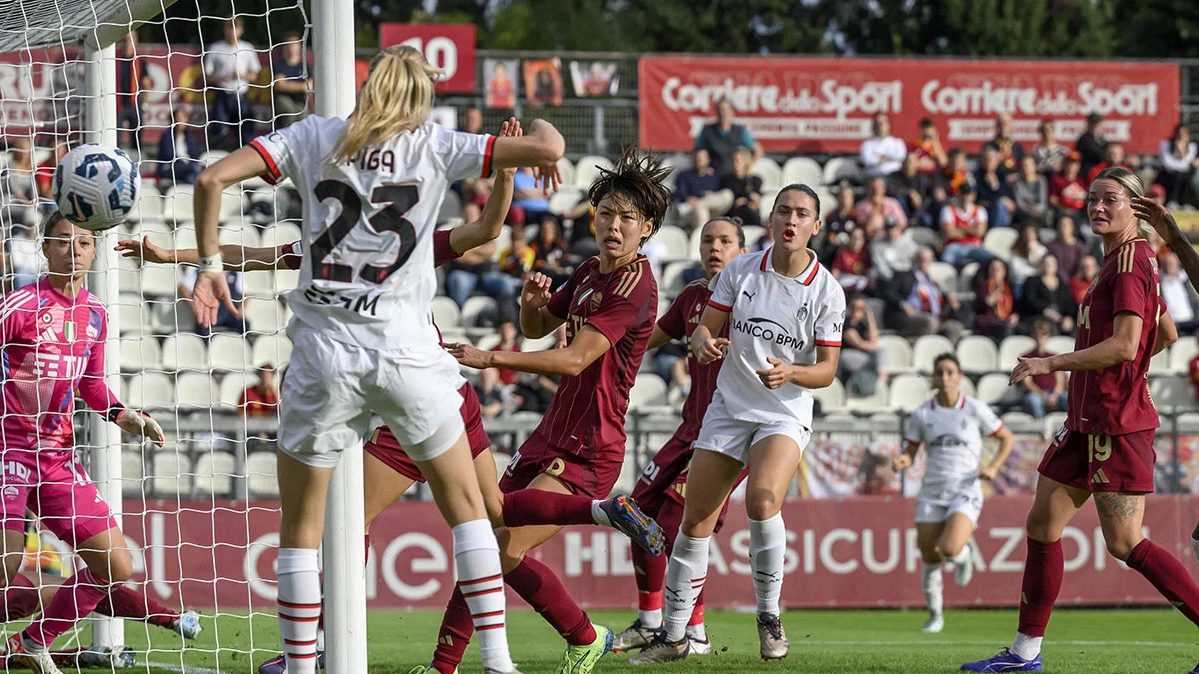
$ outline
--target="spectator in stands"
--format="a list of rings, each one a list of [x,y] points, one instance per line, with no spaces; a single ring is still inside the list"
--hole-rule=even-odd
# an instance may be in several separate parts
[[[1023,331],[1029,332],[1037,321],[1043,321],[1049,323],[1057,334],[1072,334],[1074,327],[1074,317],[1076,313],[1076,303],[1068,286],[1061,278],[1057,260],[1053,255],[1047,253],[1040,259],[1037,269],[1037,274],[1028,279],[1023,286],[1019,307]]]
[[[1069,215],[1058,216],[1056,223],[1056,229],[1057,235],[1055,240],[1046,245],[1046,250],[1057,258],[1060,276],[1065,280],[1073,278],[1077,273],[1081,260],[1086,254],[1086,248],[1075,236],[1077,225]]]
[[[676,180],[675,193],[678,204],[677,209],[681,220],[689,228],[693,229],[707,222],[712,217],[726,214],[733,205],[734,198],[732,191],[722,188],[722,178],[712,166],[708,150],[701,148],[697,148],[692,151],[692,167],[679,173]]]
[[[913,153],[905,157],[900,171],[889,176],[886,192],[894,196],[903,209],[911,226],[933,227],[933,219],[924,206],[931,197],[934,175],[920,171],[917,156]]]
[[[294,32],[290,32],[284,35],[284,43],[272,63],[273,78],[272,97],[274,105],[275,121],[276,128],[284,128],[304,118],[308,112],[308,93],[312,87],[312,78],[307,73],[301,34]]]
[[[3,233],[11,233],[13,228],[33,228],[37,221],[36,209],[39,193],[34,177],[35,170],[30,142],[27,137],[17,137],[8,142],[8,159],[0,180],[0,197],[6,205],[6,213],[3,222]]]
[[[1188,368],[1189,378],[1193,388],[1194,394],[1197,400],[1199,400],[1199,352],[1188,362]],[[1199,333],[1196,332],[1195,339],[1199,341]]]
[[[513,211],[520,209],[523,213],[523,218],[508,218],[508,223],[514,226],[521,224],[539,222],[542,216],[549,212],[549,204],[544,191],[537,183],[531,168],[523,167],[518,169],[513,179]]]
[[[196,325],[196,332],[202,336],[209,336],[213,330],[227,330],[242,334],[249,330],[249,324],[245,317],[245,311],[251,301],[244,296],[241,272],[227,271],[225,275],[232,299],[242,313],[240,318],[231,314],[223,303],[219,309],[216,323],[210,327]],[[189,302],[193,300],[192,291],[195,285],[197,273],[196,267],[187,266],[183,269],[177,289],[178,298]],[[176,303],[177,324],[183,325],[189,320],[182,317],[184,313],[189,315],[193,313],[190,308],[184,309],[178,307],[183,303]]]
[[[1087,195],[1087,187],[1080,175],[1081,165],[1080,153],[1072,152],[1067,156],[1062,173],[1051,178],[1049,184],[1049,202],[1054,207],[1057,217],[1064,215],[1071,217],[1076,223],[1082,223],[1085,219],[1084,209]]]
[[[754,252],[759,252],[770,248],[774,242],[774,235],[772,227],[763,227],[762,234],[749,248],[749,251]]]
[[[1013,246],[1008,260],[1009,264],[1009,275],[1018,297],[1021,288],[1025,281],[1037,273],[1041,258],[1046,254],[1046,247],[1039,241],[1039,231],[1037,225],[1033,223],[1026,223],[1020,227],[1018,236]]]
[[[762,179],[749,173],[755,156],[748,148],[740,148],[734,154],[732,174],[724,176],[721,188],[729,191],[733,197],[733,205],[726,214],[740,218],[745,226],[761,226],[760,208],[762,193]]]
[[[1190,333],[1199,327],[1199,321],[1196,322],[1195,295],[1177,256],[1168,251],[1159,256],[1161,267],[1159,282],[1161,296],[1171,317],[1180,333]]]
[[[973,185],[974,181],[974,176],[968,168],[968,159],[965,151],[956,147],[949,151],[949,162],[941,176],[940,186],[944,192],[937,201],[943,202],[959,194],[963,186],[968,184]]]
[[[830,270],[846,292],[864,292],[868,286],[870,281],[869,275],[871,266],[866,243],[865,231],[861,228],[856,228],[849,233],[849,244],[839,247]]]
[[[1012,217],[1015,210],[1015,205],[1012,195],[1011,186],[1008,180],[1008,170],[1002,162],[1002,158],[998,150],[989,145],[983,149],[980,159],[980,166],[975,175],[976,199],[987,211],[989,227],[1008,227],[1012,225]]]
[[[1165,188],[1168,202],[1176,204],[1195,204],[1194,198],[1199,192],[1195,185],[1196,179],[1196,170],[1199,166],[1199,147],[1192,141],[1189,127],[1180,123],[1175,128],[1171,138],[1162,141],[1159,153],[1160,170],[1156,182]]]
[[[480,378],[476,389],[485,417],[490,418],[509,413],[520,407],[522,401],[516,393],[516,384],[520,373],[513,370],[494,368],[480,370]],[[496,352],[520,352],[521,348],[516,339],[518,333],[515,323],[511,320],[502,320],[496,328],[501,341],[489,350]]]
[[[1039,129],[1041,141],[1034,148],[1032,154],[1035,160],[1037,171],[1047,176],[1058,174],[1062,171],[1066,156],[1070,153],[1070,149],[1057,141],[1055,124],[1052,120],[1046,119],[1041,122]]]
[[[529,245],[533,251],[533,271],[542,272],[552,279],[551,287],[556,288],[567,280],[574,271],[574,264],[566,241],[562,236],[557,217],[551,213],[547,213],[542,216],[535,240]]]
[[[53,201],[53,179],[54,173],[61,159],[68,151],[67,142],[56,142],[54,150],[49,157],[37,166],[34,172],[34,178],[39,199],[39,206],[42,210],[54,208]]]
[[[477,106],[469,106],[464,113],[464,121],[461,130],[467,133],[474,134],[478,134],[483,133],[484,119],[482,110]]]
[[[873,395],[878,382],[887,380],[884,361],[885,352],[880,348],[879,331],[872,312],[863,296],[859,294],[853,294],[849,298],[842,339],[842,348],[838,365],[838,376],[851,396],[866,397]]]
[[[1099,130],[1099,126],[1102,121],[1102,116],[1092,111],[1087,117],[1085,130],[1075,142],[1075,151],[1079,154],[1083,171],[1089,171],[1091,167],[1104,161],[1105,151],[1107,141]]]
[[[1048,226],[1050,215],[1048,196],[1048,179],[1038,172],[1036,161],[1032,155],[1024,155],[1019,162],[1019,175],[1011,184],[1011,197],[1015,207],[1015,216],[1018,221],[1031,220],[1036,222],[1038,226]]]
[[[203,57],[203,69],[208,85],[215,89],[210,111],[208,128],[213,132],[208,146],[232,150],[245,144],[255,137],[255,124],[248,92],[250,83],[255,80],[261,69],[259,57],[253,45],[241,39],[244,29],[241,17],[237,16],[226,21],[224,27],[224,39],[209,46]]]
[[[1091,255],[1085,255],[1080,262],[1076,274],[1070,279],[1069,286],[1071,294],[1074,299],[1076,304],[1081,304],[1086,292],[1091,286],[1098,275],[1099,268],[1098,259]]]
[[[483,245],[467,251],[461,257],[446,264],[445,292],[461,308],[473,292],[477,289],[494,298],[501,294],[496,282],[490,276],[498,273],[494,261],[497,251],[495,242],[489,242]],[[505,283],[502,289],[508,288]]]
[[[884,231],[872,240],[870,247],[870,257],[873,273],[877,281],[881,283],[889,281],[896,273],[910,271],[912,263],[919,247],[905,223],[895,220],[889,220],[884,223]]]
[[[944,244],[941,260],[958,267],[970,261],[985,262],[994,256],[983,248],[982,243],[988,227],[988,215],[986,210],[975,202],[975,191],[973,185],[966,183],[960,187],[958,196],[952,199],[941,211],[940,223]]]
[[[824,216],[822,230],[813,245],[821,260],[826,265],[831,264],[839,247],[846,245],[849,239],[849,233],[861,226],[856,213],[853,186],[847,181],[841,181],[836,193],[837,204],[833,210]],[[773,236],[768,226],[765,230],[769,236]]]
[[[879,293],[884,302],[884,323],[904,337],[916,337],[926,334],[941,334],[956,342],[963,329],[963,324],[959,319],[964,317],[963,307],[949,289],[940,287],[930,274],[934,258],[932,250],[922,246],[913,257],[913,265],[909,270],[897,272],[889,282],[879,286]]]
[[[253,417],[274,416],[278,415],[279,395],[275,380],[275,369],[272,363],[265,363],[259,367],[258,372],[259,382],[244,389],[238,401],[238,407],[243,415]]]
[[[1023,390],[1023,406],[1026,412],[1035,419],[1043,419],[1047,412],[1066,410],[1067,394],[1067,376],[1065,371],[1058,371],[1026,378],[1021,383]],[[1034,349],[1022,355],[1022,358],[1046,358],[1052,355],[1048,350],[1048,342],[1051,335],[1051,326],[1046,320],[1037,320],[1033,326],[1032,335],[1036,341]]]
[[[8,268],[5,269],[5,277],[4,291],[14,290],[36,282],[40,274],[42,257],[37,228],[30,226],[12,227],[11,235],[5,238],[4,257]]]
[[[1101,171],[1110,167],[1120,167],[1127,168],[1135,172],[1136,168],[1129,160],[1124,148],[1123,144],[1116,142],[1109,142],[1105,148],[1103,161],[1096,165],[1092,166],[1087,175],[1086,184],[1089,186]]]
[[[891,135],[891,123],[888,115],[884,113],[876,113],[873,118],[872,125],[872,136],[862,142],[860,150],[860,158],[867,177],[886,176],[898,171],[904,158],[907,154],[906,144],[898,137]]]
[[[179,184],[193,184],[204,166],[197,160],[202,151],[201,143],[193,136],[190,124],[190,113],[185,105],[175,105],[172,111],[172,123],[170,128],[160,135],[156,163],[156,173],[159,180],[159,189],[164,192],[170,187]]]
[[[153,79],[150,77],[143,58],[137,56],[137,31],[130,31],[118,44],[116,59],[117,126],[119,130],[118,141],[124,147],[136,147],[140,150],[141,131],[146,117],[144,113],[145,100],[142,91],[153,88]]]
[[[977,275],[975,286],[975,302],[974,333],[991,337],[997,343],[1011,335],[1019,321],[1019,316],[1016,312],[1014,294],[1007,275],[1008,268],[1006,263],[998,258],[991,258]]]
[[[741,149],[749,150],[751,159],[750,165],[762,156],[763,150],[744,125],[734,123],[734,109],[730,100],[722,97],[715,102],[717,120],[703,127],[694,144],[694,149],[704,149],[709,152],[712,166],[720,176],[732,175],[734,168],[733,163],[736,152]]]
[[[935,123],[931,118],[925,117],[919,121],[919,137],[914,144],[910,154],[915,156],[918,171],[924,175],[931,176],[936,174],[948,165],[948,157],[941,143]]]
[[[907,228],[908,218],[899,200],[887,195],[887,178],[880,176],[874,176],[868,180],[866,198],[859,202],[856,207],[856,217],[858,222],[862,223],[868,236],[877,236],[888,222],[896,222]]]
[[[1000,164],[1005,175],[1016,170],[1020,159],[1025,155],[1022,145],[1014,139],[1012,117],[1006,113],[1001,113],[995,117],[995,135],[983,148],[984,155],[988,148],[994,149],[999,156]]]

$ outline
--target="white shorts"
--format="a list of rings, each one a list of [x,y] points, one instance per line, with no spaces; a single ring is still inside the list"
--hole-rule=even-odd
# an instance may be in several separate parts
[[[370,429],[371,413],[377,414],[389,426],[412,460],[429,461],[450,448],[464,430],[459,410],[463,401],[456,388],[460,377],[457,362],[436,343],[387,351],[375,350],[339,341],[309,329],[302,328],[288,331],[295,346],[282,383],[279,439],[279,449],[301,462],[315,467],[332,467],[338,463],[341,451],[360,442]]]
[[[926,493],[923,489],[917,496],[915,523],[942,523],[953,513],[961,513],[977,525],[983,506],[984,498],[980,482],[976,480],[969,484],[941,490],[934,490]]]
[[[739,419],[729,412],[720,397],[716,396],[709,405],[704,417],[699,435],[693,444],[693,448],[709,450],[731,457],[743,465],[747,464],[749,450],[754,444],[769,436],[782,435],[791,438],[798,446],[801,454],[810,441],[811,431],[797,420],[749,421]]]

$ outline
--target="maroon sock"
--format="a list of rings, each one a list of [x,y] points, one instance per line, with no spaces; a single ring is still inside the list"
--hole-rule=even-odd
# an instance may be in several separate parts
[[[595,524],[591,509],[592,499],[587,496],[564,494],[535,489],[525,489],[504,494],[503,512],[504,524],[509,527],[549,524],[564,525],[577,524],[582,525]]]
[[[1026,636],[1043,637],[1055,602],[1060,590],[1064,574],[1064,557],[1060,540],[1050,543],[1043,543],[1027,538],[1027,557],[1022,579],[1018,631]]]
[[[572,645],[585,645],[594,642],[597,635],[587,614],[574,602],[557,576],[545,565],[529,556],[505,576],[505,581],[511,587]]]
[[[178,613],[155,600],[146,594],[122,585],[117,585],[112,587],[96,607],[95,611],[101,615],[138,620],[160,627],[168,627],[172,621],[179,617]]]
[[[1199,626],[1199,587],[1181,562],[1172,554],[1145,538],[1133,548],[1125,561],[1128,566],[1142,574],[1162,595],[1191,621]]]
[[[660,608],[666,570],[675,539],[679,531],[683,512],[682,505],[669,498],[664,500],[657,513],[652,515],[664,532],[666,542],[664,554],[656,557],[651,555],[639,546],[631,546],[635,577],[640,597],[649,598],[646,602],[639,603],[656,604]]]
[[[459,588],[456,584],[452,596],[446,608],[438,634],[438,639],[431,665],[435,669],[441,674],[453,674],[463,658],[464,653],[474,631],[470,610]]]
[[[40,594],[38,590],[30,580],[21,574],[16,574],[7,588],[3,588],[3,599],[2,606],[4,622],[19,620],[33,615],[39,609],[40,599]]]

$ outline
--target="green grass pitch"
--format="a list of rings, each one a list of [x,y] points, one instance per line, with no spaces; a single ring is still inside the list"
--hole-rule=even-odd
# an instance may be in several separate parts
[[[1016,624],[1016,611],[950,611],[943,634],[926,636],[918,632],[925,615],[918,611],[790,611],[783,616],[792,648],[790,656],[782,662],[764,663],[757,657],[757,640],[752,614],[709,611],[706,617],[716,653],[659,668],[666,672],[836,672],[952,672],[964,661],[990,656],[1009,641]],[[1194,627],[1178,613],[1163,609],[1133,610],[1062,610],[1055,613],[1045,651],[1046,672],[1065,673],[1160,674],[1189,672],[1199,658],[1199,639]],[[135,673],[255,674],[257,663],[275,653],[277,632],[273,616],[257,615],[252,620],[242,615],[205,619],[203,635],[180,653],[178,637],[158,629],[127,622],[126,640],[138,653]],[[376,611],[370,612],[370,674],[404,674],[415,666],[428,663],[441,614],[428,611]],[[522,609],[509,615],[509,637],[518,666],[524,673],[555,672],[564,643],[536,614]],[[647,672],[647,668],[626,665],[627,655],[613,654],[601,661],[596,673]],[[618,630],[630,623],[634,612],[594,611],[595,620]],[[472,646],[460,672],[481,672],[476,649]]]

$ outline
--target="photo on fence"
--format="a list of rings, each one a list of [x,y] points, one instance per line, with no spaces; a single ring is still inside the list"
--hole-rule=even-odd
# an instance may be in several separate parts
[[[485,98],[485,105],[489,108],[510,109],[514,108],[516,103],[517,87],[515,78],[518,62],[514,59],[485,59],[484,64]]]
[[[579,98],[594,98],[615,96],[619,88],[620,71],[617,63],[609,61],[576,61],[570,61],[570,72],[574,95]]]
[[[527,59],[523,61],[523,73],[527,103],[533,107],[554,106],[561,106],[563,101],[563,86],[561,70],[561,60],[557,58],[549,59]]]

